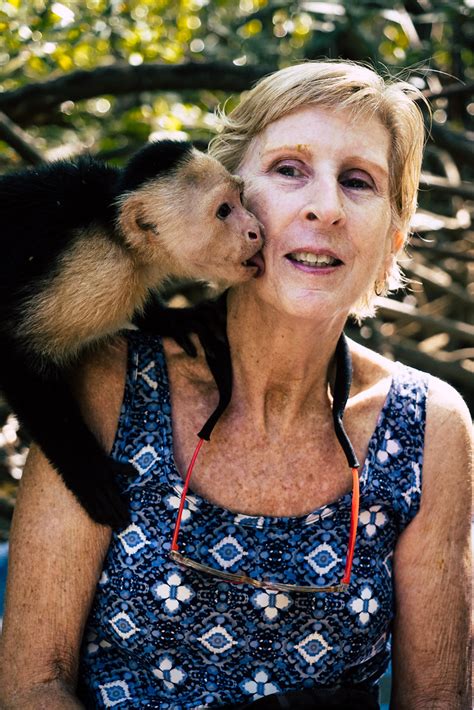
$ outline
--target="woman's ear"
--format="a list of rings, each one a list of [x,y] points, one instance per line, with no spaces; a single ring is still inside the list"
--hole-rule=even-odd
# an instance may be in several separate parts
[[[392,239],[392,253],[396,255],[400,252],[404,245],[405,241],[405,237],[403,233],[399,228],[394,233]]]

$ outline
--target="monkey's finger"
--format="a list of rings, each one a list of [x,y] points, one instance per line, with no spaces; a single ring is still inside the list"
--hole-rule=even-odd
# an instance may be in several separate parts
[[[175,341],[184,351],[188,355],[193,358],[197,357],[197,350],[194,344],[188,334],[181,333],[177,333],[172,336]]]
[[[76,488],[73,492],[78,501],[92,520],[101,525],[107,525],[114,528],[126,527],[130,522],[130,511],[124,499],[120,494],[115,483],[101,481],[99,484],[95,484],[93,490],[83,491]]]
[[[118,461],[114,459],[112,461],[113,468],[115,472],[128,478],[133,478],[137,476],[137,471],[131,463]]]
[[[91,518],[97,523],[110,526],[115,529],[125,527],[130,524],[130,512],[125,498],[121,493],[117,484],[117,477],[122,478],[123,486],[133,477],[137,475],[136,469],[129,463],[117,461],[102,453],[96,460],[90,459],[87,466],[82,469],[82,475],[74,477],[73,481],[69,480],[68,485],[82,506]]]

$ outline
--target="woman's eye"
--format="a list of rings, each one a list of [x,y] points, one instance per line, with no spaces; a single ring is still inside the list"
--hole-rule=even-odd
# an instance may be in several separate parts
[[[224,203],[219,206],[219,207],[216,213],[217,218],[221,220],[225,220],[229,215],[231,213],[232,209],[228,203]]]
[[[297,177],[301,175],[301,170],[294,166],[290,165],[281,165],[276,167],[276,172],[282,175],[289,177]]]
[[[352,189],[370,189],[374,186],[367,180],[357,177],[345,177],[341,179],[341,184],[345,187]]]

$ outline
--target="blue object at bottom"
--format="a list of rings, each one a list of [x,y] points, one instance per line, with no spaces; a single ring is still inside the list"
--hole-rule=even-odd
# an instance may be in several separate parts
[[[6,585],[6,581],[8,561],[8,543],[3,541],[0,545],[0,620],[3,615],[4,602],[4,598]]]

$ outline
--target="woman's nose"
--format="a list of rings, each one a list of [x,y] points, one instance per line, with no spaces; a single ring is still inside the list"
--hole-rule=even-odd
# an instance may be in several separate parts
[[[317,187],[317,194],[313,191],[305,202],[302,211],[302,216],[304,220],[311,221],[317,221],[323,226],[341,225],[345,218],[345,214],[338,190],[326,185],[321,185]]]

